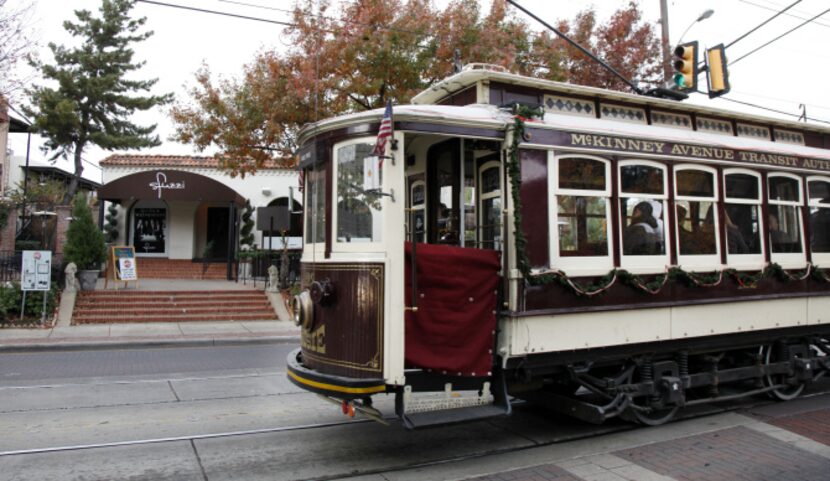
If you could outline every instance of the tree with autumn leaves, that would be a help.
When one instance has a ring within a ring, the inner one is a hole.
[[[485,63],[499,65],[516,74],[626,91],[627,85],[563,40],[548,32],[535,33],[526,22],[508,9],[504,0],[494,0],[488,13],[482,12],[478,0],[453,0],[441,11],[429,0],[360,0],[344,3],[337,9],[324,0],[317,11],[313,0],[297,0],[291,26],[286,33],[291,47],[285,52],[263,51],[250,62],[239,79],[215,79],[206,65],[196,75],[196,86],[190,90],[190,102],[176,104],[171,112],[177,127],[175,138],[201,150],[217,146],[221,163],[231,174],[249,174],[267,162],[293,163],[297,130],[304,124],[339,114],[383,107],[388,98],[399,104],[407,103],[415,94],[453,73],[454,55],[457,50],[463,63]],[[654,25],[644,21],[636,2],[632,1],[613,14],[605,24],[598,24],[595,11],[590,8],[578,14],[573,21],[560,20],[556,27],[605,60],[626,77],[645,85],[659,83],[661,73],[659,47]]]

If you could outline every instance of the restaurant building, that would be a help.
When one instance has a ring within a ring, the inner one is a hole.
[[[257,247],[279,249],[287,242],[289,248],[301,245],[301,194],[298,190],[298,174],[296,170],[271,164],[263,166],[254,174],[233,177],[221,168],[219,160],[212,157],[145,155],[127,155],[117,154],[101,160],[104,184],[98,191],[98,199],[118,205],[119,244],[134,246],[137,257],[177,260],[201,260],[217,262],[231,260],[238,244],[241,215],[247,199],[254,209],[269,206],[287,206],[292,195],[294,199],[291,203],[291,229],[285,232],[273,232],[273,237],[262,231],[268,226],[257,226],[255,230]]]

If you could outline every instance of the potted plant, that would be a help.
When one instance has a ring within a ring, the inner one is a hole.
[[[67,233],[67,238],[64,250],[64,261],[75,263],[78,269],[78,275],[82,290],[94,290],[96,281],[100,273],[101,264],[106,261],[106,248],[103,234],[94,222],[91,211],[83,195],[79,194],[75,197],[72,213],[72,218]]]

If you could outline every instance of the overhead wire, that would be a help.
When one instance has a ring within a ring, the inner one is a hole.
[[[749,0],[739,0],[740,2],[770,11],[778,11],[778,9],[774,7],[765,6]],[[785,15],[790,17],[802,20],[807,18],[801,15],[806,15],[802,12],[795,12],[790,13],[786,13]],[[825,27],[830,28],[830,24],[817,21],[813,21],[814,24]],[[768,2],[778,7],[782,6],[772,2]]]
[[[727,49],[740,41],[767,24],[793,7],[803,0],[797,0],[785,8],[755,27],[734,40],[724,47]]]
[[[830,12],[830,8],[816,15],[810,19],[798,25],[758,47],[754,49],[735,60],[729,62],[728,66],[731,66],[743,59],[762,49],[776,41],[784,37],[806,25],[816,19]]]

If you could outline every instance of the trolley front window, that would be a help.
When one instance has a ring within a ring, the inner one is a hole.
[[[324,243],[326,239],[325,199],[326,181],[325,170],[320,166],[316,169],[309,169],[305,171],[305,192],[306,198],[305,202],[308,214],[306,220],[306,234],[305,239],[307,244]]]
[[[378,157],[371,155],[373,144],[364,142],[350,142],[335,148],[336,182],[336,242],[341,243],[361,243],[378,242],[382,240],[381,212],[382,208],[382,163]]]

